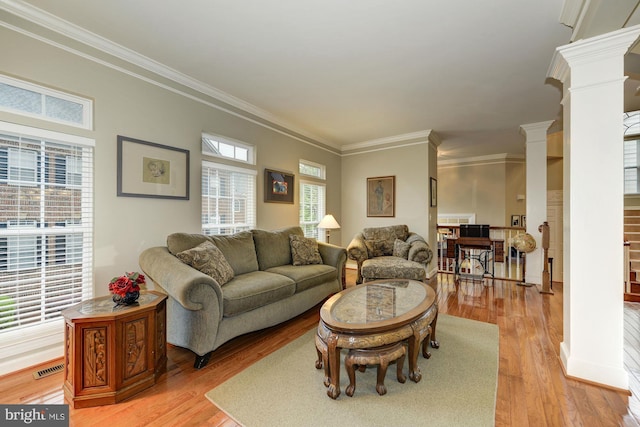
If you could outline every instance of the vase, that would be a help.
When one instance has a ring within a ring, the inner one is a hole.
[[[113,300],[116,304],[116,306],[123,305],[129,305],[136,304],[139,297],[139,291],[135,291],[131,292],[128,292],[123,296],[117,294],[113,294],[112,298]]]

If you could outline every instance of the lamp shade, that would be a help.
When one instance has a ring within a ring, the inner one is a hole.
[[[338,229],[341,227],[340,226],[333,216],[333,215],[329,214],[324,216],[324,217],[319,223],[317,227],[321,229]]]

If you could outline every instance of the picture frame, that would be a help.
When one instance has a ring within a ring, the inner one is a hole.
[[[367,190],[366,194],[367,204],[367,217],[395,217],[395,176],[382,176],[380,177],[373,177],[367,178]]]
[[[264,202],[273,203],[280,203],[293,204],[295,191],[294,184],[294,175],[289,173],[268,169],[264,169]]]
[[[187,150],[119,135],[117,135],[117,197],[134,197],[189,200],[189,178],[190,152]]]
[[[511,227],[520,227],[520,215],[511,215]]]
[[[520,220],[520,226],[526,228],[526,215],[521,215]]]
[[[437,207],[437,180],[431,176],[430,181],[430,207]]]

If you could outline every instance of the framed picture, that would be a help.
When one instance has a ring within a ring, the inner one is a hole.
[[[367,178],[367,217],[395,217],[395,176],[386,176],[384,177],[377,177]]]
[[[511,215],[511,227],[520,227],[520,215]]]
[[[526,215],[521,215],[520,220],[520,225],[521,227],[525,227],[526,229]]]
[[[283,172],[267,169],[265,169],[264,178],[264,201],[272,203],[282,203],[293,204],[295,191],[294,184],[294,175]]]
[[[189,151],[177,148],[118,135],[117,140],[117,196],[176,199],[189,200]]]
[[[430,180],[430,207],[437,207],[437,181],[436,179],[431,177]]]

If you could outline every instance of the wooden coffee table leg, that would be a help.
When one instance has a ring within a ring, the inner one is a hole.
[[[397,378],[398,382],[403,383],[405,383],[407,377],[404,375],[403,371],[405,356],[404,351],[402,355],[396,362],[397,366]]]
[[[322,339],[319,335],[316,335],[316,349],[318,356],[318,358],[315,365],[316,369],[320,369],[324,367],[324,378],[323,382],[326,388],[330,383],[330,377],[328,360],[327,349],[327,345]]]
[[[409,378],[416,383],[420,381],[422,377],[422,375],[417,363],[418,355],[421,341],[420,336],[420,332],[416,326],[412,324],[413,330],[413,335],[408,338],[408,347],[409,355],[408,353],[409,365]]]
[[[330,383],[326,394],[333,399],[335,399],[341,394],[340,387],[340,350],[337,346],[338,336],[332,333],[328,338],[327,346],[328,350],[327,352],[330,377]]]
[[[356,385],[355,370],[357,365],[355,362],[354,358],[350,357],[348,354],[345,358],[345,368],[349,378],[349,385],[346,387],[345,392],[347,396],[352,397],[355,391]]]
[[[377,375],[376,390],[380,396],[386,394],[387,390],[385,384],[384,386],[384,381],[389,362],[386,357],[380,357],[380,363],[377,370]]]
[[[429,345],[432,332],[432,330],[431,326],[428,326],[427,333],[427,334],[422,342],[422,354],[424,358],[428,359],[431,357],[431,353],[427,350]]]
[[[439,348],[439,343],[436,338],[436,327],[438,315],[437,311],[434,319],[431,324],[431,330],[432,328],[431,337],[431,347],[436,349]]]

